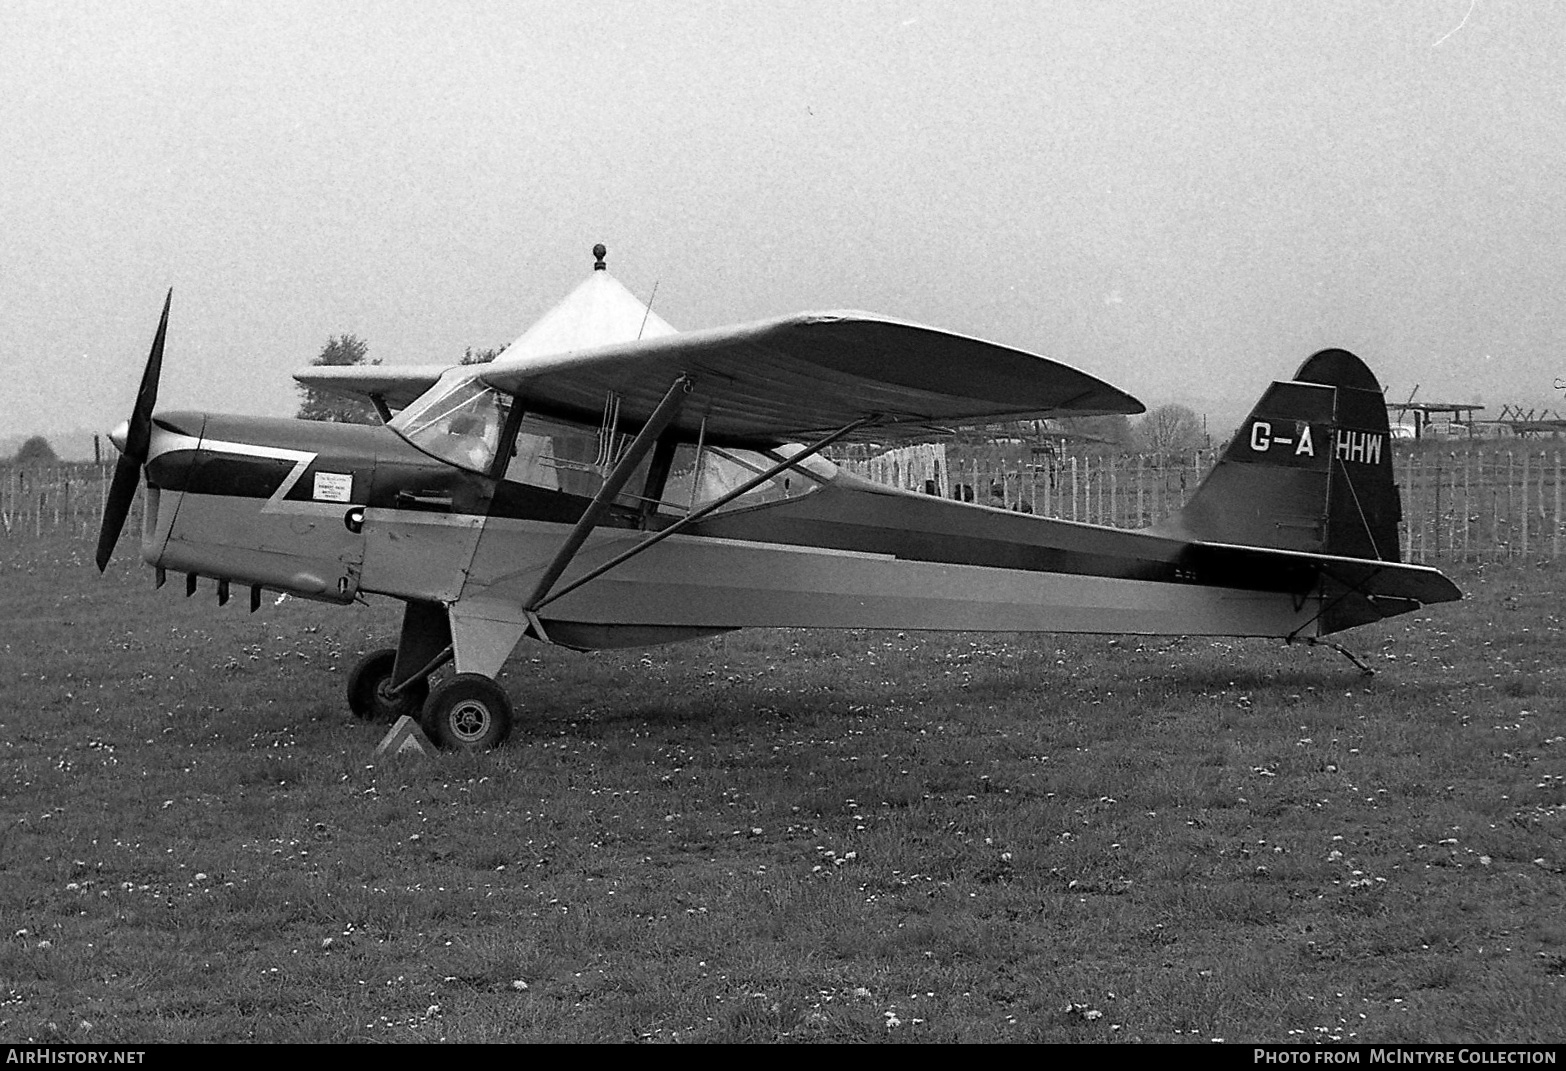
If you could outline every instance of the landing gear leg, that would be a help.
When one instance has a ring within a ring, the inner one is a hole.
[[[426,736],[443,748],[463,750],[484,750],[498,746],[510,735],[514,712],[510,699],[495,679],[527,628],[528,620],[511,605],[475,599],[461,600],[445,608],[443,625],[457,673],[432,690],[424,705],[420,721]]]
[[[445,608],[437,603],[409,601],[406,606],[398,647],[378,650],[368,655],[355,667],[348,680],[347,696],[350,709],[357,717],[374,722],[391,722],[402,716],[419,717],[430,691],[429,675],[450,659],[452,639]]]
[[[356,717],[371,722],[392,723],[402,716],[418,717],[429,691],[428,680],[410,681],[400,692],[392,692],[397,651],[391,647],[371,652],[355,667],[348,679],[347,696],[350,709]]]

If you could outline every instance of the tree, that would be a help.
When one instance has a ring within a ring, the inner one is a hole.
[[[297,415],[299,419],[368,424],[377,424],[381,422],[375,407],[367,400],[301,386],[301,402]],[[367,361],[367,343],[352,334],[330,337],[318,357],[311,362],[313,366],[348,366],[380,363]]]
[[[1188,407],[1176,404],[1166,404],[1149,411],[1136,425],[1137,437],[1141,446],[1149,452],[1164,454],[1196,447],[1204,443],[1203,423],[1200,417]]]
[[[491,362],[502,352],[505,347],[494,347],[477,350],[467,346],[465,353],[460,362],[463,366]]]
[[[1080,437],[1083,441],[1101,443],[1108,446],[1119,447],[1130,444],[1133,438],[1130,422],[1124,414],[1108,414],[1102,416],[1057,418],[1054,422],[1064,434]]]
[[[25,440],[15,455],[14,462],[19,465],[52,465],[58,462],[57,455],[44,436],[36,435]]]

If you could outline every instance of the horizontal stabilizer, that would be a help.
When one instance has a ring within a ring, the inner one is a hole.
[[[1437,569],[1423,566],[1247,546],[1202,542],[1191,545],[1192,553],[1199,555],[1219,555],[1234,569],[1310,567],[1325,577],[1348,588],[1370,595],[1411,600],[1423,604],[1460,600],[1461,592],[1452,581]]]
[[[1326,634],[1408,612],[1429,604],[1459,600],[1463,593],[1440,571],[1430,567],[1305,552],[1199,541],[1188,546],[1182,561],[1200,575],[1233,579],[1263,576],[1274,578],[1293,574],[1299,591],[1313,588],[1323,601],[1318,621],[1319,633]]]

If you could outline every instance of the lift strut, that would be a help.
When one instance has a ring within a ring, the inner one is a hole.
[[[607,476],[599,490],[558,550],[536,585],[523,609],[532,613],[547,600],[550,590],[567,568],[584,542],[607,513],[610,506],[643,458],[651,451],[662,432],[676,417],[692,385],[691,376],[681,374],[671,385],[638,434]]]

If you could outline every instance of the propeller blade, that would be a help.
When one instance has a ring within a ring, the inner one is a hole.
[[[101,573],[105,570],[122,530],[135,496],[141,469],[149,454],[153,411],[156,402],[172,295],[171,287],[166,297],[160,320],[142,376],[132,414],[128,422],[125,444],[117,463],[105,506],[95,561]]]
[[[101,572],[105,571],[134,499],[139,481],[141,464],[127,454],[122,455],[117,462],[110,490],[106,500],[95,561]]]
[[[151,418],[156,401],[172,294],[172,287],[167,294],[160,320],[139,387],[134,409],[130,419],[125,453],[140,463],[145,462],[150,444]]]

